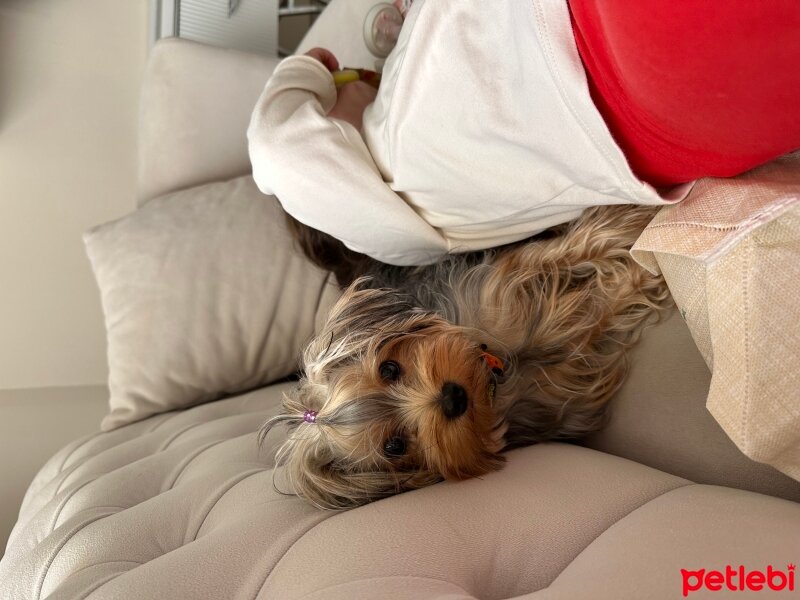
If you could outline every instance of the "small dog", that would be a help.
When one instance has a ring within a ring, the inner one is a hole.
[[[454,256],[436,265],[411,269],[375,269],[372,277],[355,279],[335,305],[324,328],[303,352],[304,372],[297,389],[284,397],[283,413],[269,420],[260,431],[259,441],[279,422],[290,425],[289,437],[277,451],[276,463],[283,466],[293,491],[321,508],[344,509],[447,479],[474,478],[503,466],[502,451],[546,440],[576,439],[603,426],[606,404],[622,384],[627,368],[626,354],[649,318],[668,305],[669,294],[662,280],[636,265],[628,250],[655,213],[653,208],[611,206],[587,209],[579,219],[526,242],[476,256]]]

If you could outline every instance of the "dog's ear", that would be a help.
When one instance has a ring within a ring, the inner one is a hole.
[[[360,277],[347,288],[332,309],[328,321],[328,325],[356,329],[375,328],[377,323],[385,324],[399,321],[411,314],[425,312],[419,307],[415,298],[409,295],[390,288],[376,287],[374,279],[370,277]]]
[[[419,307],[415,298],[392,289],[368,287],[373,283],[369,278],[360,278],[347,288],[338,302],[334,305],[322,330],[307,347],[303,356],[306,375],[311,382],[320,383],[324,381],[320,374],[349,362],[356,362],[373,353],[385,343],[399,336],[418,333],[442,320],[436,314]]]

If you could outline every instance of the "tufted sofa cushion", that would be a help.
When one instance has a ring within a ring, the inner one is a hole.
[[[681,583],[680,568],[717,568],[728,563],[756,568],[796,561],[800,547],[800,504],[734,489],[699,485],[621,458],[574,446],[548,443],[510,453],[508,467],[481,479],[441,484],[342,513],[320,511],[274,488],[271,454],[283,433],[272,433],[260,452],[254,431],[275,410],[287,383],[179,412],[164,414],[72,443],[49,461],[31,485],[0,569],[0,597],[17,599],[308,598],[452,598],[574,598],[586,593],[595,598],[678,596]]]

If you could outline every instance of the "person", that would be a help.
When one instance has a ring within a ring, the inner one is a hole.
[[[518,241],[579,216],[586,207],[607,204],[664,205],[682,200],[698,177],[735,175],[800,147],[800,6],[791,0],[762,3],[734,0],[724,5],[653,0],[634,3],[602,0],[463,1],[416,0],[409,10],[397,44],[386,62],[379,91],[357,81],[336,90],[331,72],[341,67],[332,52],[321,48],[283,60],[268,81],[252,115],[248,136],[254,179],[264,193],[275,194],[294,220],[307,252],[330,264],[351,252],[393,265],[423,265],[450,253],[486,249]],[[330,248],[339,241],[344,247],[331,259]]]

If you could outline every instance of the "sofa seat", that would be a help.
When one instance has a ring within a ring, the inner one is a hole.
[[[479,479],[444,483],[387,499],[347,512],[319,511],[296,497],[282,494],[280,474],[273,478],[272,451],[285,433],[272,432],[260,450],[254,432],[276,409],[287,383],[178,412],[162,414],[107,433],[98,433],[66,446],[45,465],[29,489],[0,570],[0,597],[17,599],[132,598],[282,598],[394,598],[576,598],[590,590],[593,598],[644,597],[658,589],[657,597],[681,593],[681,569],[717,569],[729,564],[760,568],[796,561],[800,548],[800,504],[732,488],[696,484],[628,460],[574,445],[550,443],[510,452],[506,468]]]

